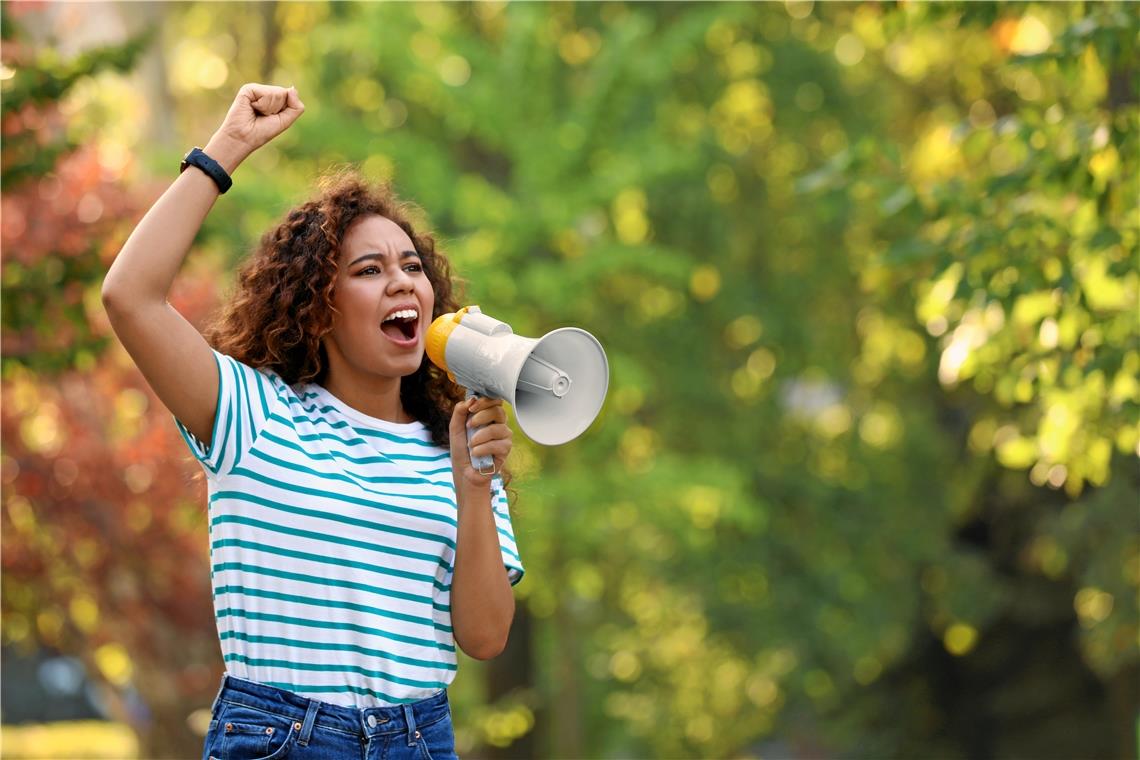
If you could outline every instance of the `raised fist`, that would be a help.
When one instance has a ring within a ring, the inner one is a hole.
[[[284,131],[303,113],[305,108],[295,89],[254,83],[249,83],[242,86],[230,107],[222,124],[215,134],[215,139],[222,138],[246,155],[265,144]]]

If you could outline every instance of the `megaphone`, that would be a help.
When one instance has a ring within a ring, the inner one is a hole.
[[[456,312],[442,315],[434,320],[427,333],[426,350],[430,360],[468,391],[468,397],[476,395],[500,399],[512,404],[519,427],[523,433],[541,445],[559,445],[574,439],[587,429],[600,412],[608,388],[609,370],[606,355],[599,341],[587,331],[572,327],[556,329],[537,339],[515,335],[508,324],[482,313],[478,306],[469,306]],[[493,468],[492,457],[472,458],[473,467],[485,473]],[[468,429],[468,438],[476,431]]]

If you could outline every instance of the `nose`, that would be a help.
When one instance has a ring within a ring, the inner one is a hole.
[[[389,280],[387,290],[389,293],[393,293],[411,292],[414,287],[414,281],[410,274],[401,267],[399,267]]]

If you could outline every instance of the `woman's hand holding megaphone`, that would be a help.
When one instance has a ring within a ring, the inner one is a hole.
[[[499,473],[512,447],[513,434],[506,422],[506,413],[502,400],[479,396],[456,402],[451,419],[449,431],[452,466],[456,488],[463,486],[486,487],[493,473]],[[482,473],[471,465],[471,454],[477,457],[492,455],[495,470],[491,473]],[[468,428],[477,429],[472,435],[468,452]]]

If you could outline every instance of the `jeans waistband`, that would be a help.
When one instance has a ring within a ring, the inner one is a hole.
[[[335,705],[302,696],[290,691],[224,674],[218,694],[212,706],[212,713],[216,715],[220,702],[230,702],[280,715],[305,724],[305,740],[313,725],[336,730],[360,737],[370,737],[401,733],[413,734],[418,726],[428,726],[449,715],[449,705],[446,690],[412,703],[386,707],[358,708]]]

